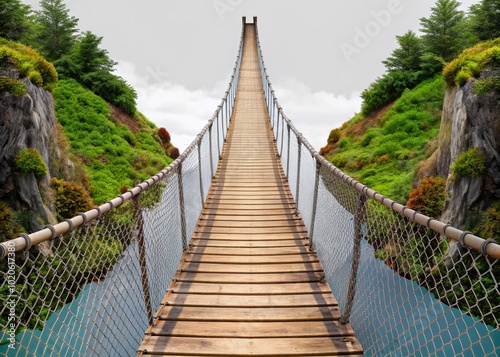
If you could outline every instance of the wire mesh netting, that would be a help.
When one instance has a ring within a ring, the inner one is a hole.
[[[339,304],[342,314],[341,323],[350,322],[367,356],[500,356],[500,291],[499,286],[500,262],[486,253],[488,245],[497,243],[474,237],[476,241],[482,242],[478,250],[466,246],[464,238],[473,234],[455,229],[417,213],[382,196],[357,182],[330,164],[311,147],[281,110],[268,79],[258,39],[259,57],[265,95],[278,149],[284,144],[284,150],[281,159],[293,195],[307,227],[311,227],[311,243],[324,267],[327,280]],[[280,131],[285,127],[291,127],[290,134]],[[320,165],[318,174],[315,168]]]

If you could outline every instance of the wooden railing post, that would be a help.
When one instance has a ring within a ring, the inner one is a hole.
[[[356,291],[357,276],[361,252],[361,244],[363,233],[362,225],[365,221],[366,211],[366,203],[367,199],[365,195],[361,194],[358,201],[356,212],[354,219],[354,237],[353,252],[351,274],[347,295],[347,299],[345,309],[339,321],[341,324],[345,324],[349,323],[350,318]]]
[[[178,179],[179,199],[181,227],[181,232],[182,246],[184,251],[188,250],[187,237],[186,216],[185,212],[184,191],[183,185],[182,166],[182,161],[178,167],[178,174],[177,172]]]
[[[134,206],[134,219],[136,226],[138,242],[139,264],[141,272],[141,279],[142,289],[145,305],[146,313],[148,320],[149,324],[151,325],[153,321],[153,316],[151,298],[151,294],[149,284],[149,277],[147,265],[147,255],[145,238],[144,229],[144,223],[142,215],[142,209],[140,201],[140,195],[138,195],[133,198]],[[136,181],[135,186],[139,185],[141,181]]]

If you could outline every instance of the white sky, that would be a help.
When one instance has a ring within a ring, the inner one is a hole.
[[[103,45],[109,52],[111,58],[118,62],[117,72],[136,88],[139,94],[138,107],[148,118],[171,133],[173,143],[183,151],[192,141],[214,112],[227,87],[237,51],[241,29],[241,16],[247,16],[247,21],[257,15],[261,42],[267,69],[279,100],[286,114],[317,150],[325,144],[330,130],[339,126],[359,111],[361,102],[358,94],[385,71],[382,63],[397,45],[395,36],[404,34],[409,29],[419,32],[419,18],[428,16],[436,0],[354,0],[341,2],[330,0],[66,0],[72,16],[78,17],[81,31],[89,30],[104,38]],[[462,0],[463,11],[479,0]],[[36,8],[38,0],[22,0]]]

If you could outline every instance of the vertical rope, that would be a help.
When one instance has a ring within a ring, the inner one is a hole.
[[[202,137],[200,137],[200,139],[198,143],[198,161],[199,177],[200,185],[201,203],[201,207],[205,206],[204,205],[204,191],[203,184],[202,165],[201,146],[202,141]]]
[[[211,177],[213,180],[214,176],[214,167],[213,158],[212,139],[212,129],[213,125],[210,125],[209,130],[209,149],[210,161]]]

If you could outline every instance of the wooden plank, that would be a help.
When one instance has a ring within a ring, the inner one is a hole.
[[[265,233],[243,234],[220,233],[202,232],[195,232],[191,238],[196,239],[230,240],[243,241],[258,241],[279,240],[302,239],[306,239],[308,236],[306,232],[280,233]]]
[[[263,256],[272,255],[280,255],[303,254],[308,254],[310,253],[307,247],[303,246],[303,247],[297,246],[299,247],[288,247],[266,248],[230,248],[228,247],[224,248],[212,247],[193,247],[188,250],[188,254],[222,255],[231,256],[252,256],[259,255]]]
[[[240,264],[283,264],[290,263],[313,262],[318,261],[317,255],[311,252],[307,254],[272,255],[256,256],[251,255],[247,256],[215,255],[189,254],[184,258],[187,262],[210,263],[224,263],[231,264],[235,263]]]
[[[190,355],[209,356],[232,356],[236,357],[243,356],[320,356],[343,355],[362,355],[362,347],[356,339],[347,337],[321,337],[302,339],[275,338],[253,339],[226,338],[222,339],[218,338],[201,338],[152,336],[143,341],[139,348],[140,351],[147,351],[147,354],[155,355],[174,354],[178,353],[182,354],[186,351],[190,351]]]
[[[281,228],[285,227],[288,228],[292,228],[301,227],[300,231],[305,231],[306,229],[302,221],[294,220],[267,221],[255,221],[251,220],[247,221],[237,221],[219,220],[205,221],[201,220],[197,226],[199,228]],[[280,232],[284,232],[281,229]],[[291,230],[285,230],[287,232]]]
[[[267,322],[290,321],[332,321],[340,319],[340,315],[339,308],[335,306],[289,308],[291,307],[280,308],[276,307],[256,308],[226,308],[212,307],[210,308],[198,307],[163,306],[155,317],[160,320],[165,320],[223,322],[227,321],[238,322]]]
[[[307,233],[307,229],[304,225],[299,225],[291,226],[286,227],[258,227],[260,226],[252,227],[201,227],[196,227],[195,233],[209,232],[212,233],[235,234],[263,234],[286,233]]]
[[[312,307],[339,306],[336,300],[331,294],[285,295],[221,295],[181,294],[173,293],[166,296],[162,301],[162,305],[192,307],[205,307],[209,308],[216,307],[247,308],[268,308],[273,307],[278,308],[293,307],[297,308],[304,307]]]
[[[168,321],[159,321],[153,326],[146,333],[158,336],[189,337],[203,337],[224,338],[228,337],[239,338],[267,338],[271,337],[275,338],[279,337],[286,338],[334,337],[349,336],[353,336],[354,332],[350,326],[341,324],[337,321],[306,321],[296,322],[292,321],[284,322],[270,322],[266,323],[254,322],[215,322],[208,325],[195,321],[178,321],[174,322]]]
[[[274,221],[284,221],[282,220],[291,221],[297,221],[301,222],[302,218],[292,213],[280,215],[271,215],[255,216],[233,215],[229,215],[225,216],[220,214],[215,214],[211,215],[207,214],[202,214],[199,219],[199,222],[214,221],[221,221],[238,222],[242,221],[251,222]]]
[[[320,263],[316,262],[307,264],[303,263],[279,264],[258,264],[253,265],[245,264],[232,264],[198,263],[189,262],[181,265],[182,272],[201,273],[238,273],[243,274],[266,273],[294,273],[317,272],[323,272],[323,269]]]
[[[190,243],[192,246],[205,247],[218,247],[247,248],[253,247],[256,248],[282,247],[286,247],[303,246],[310,243],[306,240],[289,239],[283,240],[276,240],[254,241],[230,240],[201,239],[192,239]]]
[[[274,284],[276,285],[264,284],[246,284],[238,283],[234,284],[218,283],[199,283],[174,281],[170,286],[169,291],[186,294],[197,294],[236,295],[246,294],[253,295],[274,295],[293,294],[291,295],[305,294],[331,293],[330,287],[325,283],[309,283],[311,282],[304,283]]]
[[[175,275],[175,279],[180,282],[216,283],[235,284],[272,284],[295,283],[320,282],[324,280],[324,272],[293,273],[285,274],[280,273],[256,274],[220,273],[221,274],[209,273],[189,273],[183,272]]]

